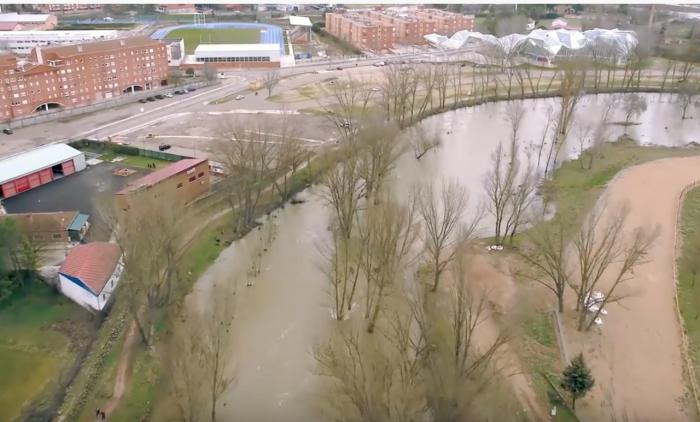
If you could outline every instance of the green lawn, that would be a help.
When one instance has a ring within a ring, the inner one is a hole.
[[[176,39],[180,38],[184,39],[185,49],[188,54],[193,53],[196,47],[200,44],[256,44],[260,42],[260,29],[241,29],[235,28],[233,29],[177,29],[168,33],[167,37]]]
[[[556,204],[557,212],[571,222],[570,227],[576,229],[589,209],[595,202],[610,180],[620,171],[628,167],[654,160],[667,157],[700,155],[700,149],[693,147],[680,147],[640,146],[630,140],[623,140],[613,143],[608,143],[593,149],[594,159],[591,169],[581,169],[578,160],[564,162],[554,173],[552,180],[545,185],[544,192],[548,200]]]
[[[85,337],[85,327],[84,322],[90,319],[89,313],[42,283],[36,282],[30,284],[0,307],[0,375],[0,421],[11,421],[17,419],[25,408],[35,400],[49,395],[57,385],[61,371],[72,364],[77,350],[71,346],[71,339],[64,332],[76,338]]]
[[[678,291],[680,312],[683,318],[689,342],[689,351],[695,370],[696,377],[700,372],[700,288],[697,284],[697,280],[700,276],[698,269],[700,269],[700,256],[697,251],[700,246],[700,188],[695,188],[687,194],[682,210],[681,223],[682,249],[677,263],[678,269]]]
[[[148,164],[151,163],[155,164],[156,168],[160,168],[171,164],[172,162],[149,157],[133,155],[126,155],[117,153],[113,151],[107,151],[100,156],[100,160],[112,162],[116,157],[122,157],[122,160],[115,163],[131,167],[148,168]]]

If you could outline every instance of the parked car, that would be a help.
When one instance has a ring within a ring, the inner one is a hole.
[[[150,102],[152,102],[156,101],[156,98],[151,96],[152,97],[147,97],[146,100]]]
[[[192,92],[196,91],[197,88],[195,87],[188,87],[186,90],[190,92]]]
[[[349,121],[345,120],[344,121],[340,123],[342,124],[340,126],[344,128],[348,128],[348,130],[351,126],[351,123]]]
[[[338,70],[340,70],[338,71],[343,70],[343,67],[339,66],[335,69]]]
[[[165,98],[166,97],[162,94],[159,94],[155,96],[156,99],[161,100]]]
[[[163,151],[167,150],[171,148],[171,145],[167,144],[160,144],[158,148],[160,150],[158,151]]]
[[[243,95],[237,95],[235,98],[235,100],[241,100],[245,98]]]
[[[378,62],[373,65],[376,67],[380,67],[385,66],[386,63],[382,61]]]
[[[8,135],[12,135],[14,133],[12,129],[8,127],[3,129],[3,133],[4,133]]]
[[[173,93],[167,93],[163,95],[167,98],[171,98],[173,97]]]
[[[380,88],[376,87],[372,87],[371,90],[373,92],[379,92],[380,90]]]
[[[174,94],[177,95],[181,95],[185,93],[185,92],[181,90],[178,90],[174,91]]]
[[[147,100],[144,98],[142,98],[137,101],[140,103],[147,103]]]
[[[186,93],[191,92],[186,88],[185,87],[182,91],[183,94],[188,94]]]

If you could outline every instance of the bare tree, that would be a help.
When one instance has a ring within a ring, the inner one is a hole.
[[[115,213],[110,210],[111,202],[102,209],[106,216],[112,214],[111,223],[115,229],[114,234],[123,252],[125,268],[123,274],[122,291],[126,296],[125,300],[137,325],[142,340],[145,345],[151,346],[152,326],[158,313],[172,303],[174,290],[180,278],[178,267],[179,259],[184,247],[184,229],[189,218],[187,211],[177,205],[173,195],[161,195],[157,197],[148,190],[139,193],[130,203],[129,209]]]
[[[687,110],[690,105],[694,103],[695,97],[699,94],[700,90],[697,85],[693,83],[688,81],[684,81],[678,85],[678,102],[682,112],[681,118],[682,120],[687,118]]]
[[[253,224],[260,200],[263,192],[276,180],[277,174],[275,167],[275,138],[271,135],[272,126],[256,121],[251,129],[244,129],[243,123],[234,121],[221,126],[219,139],[216,146],[218,154],[229,175],[223,183],[227,199],[234,215],[235,228],[239,231],[245,230]]]
[[[383,118],[366,118],[358,132],[355,148],[360,160],[359,170],[363,183],[363,193],[366,198],[370,198],[381,190],[384,181],[393,169],[401,151],[399,143],[401,132],[395,123],[385,122]]]
[[[626,94],[623,98],[623,110],[625,114],[625,128],[630,125],[632,119],[640,116],[647,108],[647,102],[645,98],[639,94],[635,93],[630,94]]]
[[[268,71],[264,76],[263,80],[263,84],[267,90],[269,96],[271,96],[274,89],[280,82],[280,74],[278,70],[274,70],[272,71]]]
[[[176,399],[181,418],[186,421],[196,421],[208,419],[212,422],[217,420],[216,413],[220,397],[235,379],[231,366],[231,355],[233,351],[233,340],[232,325],[235,317],[236,301],[236,280],[226,280],[215,283],[211,290],[210,307],[202,312],[192,311],[183,316],[183,322],[176,324],[167,349],[163,351],[163,357],[169,370],[167,374],[171,389]]]
[[[468,202],[467,192],[457,181],[451,182],[443,182],[439,192],[435,192],[433,186],[429,185],[418,192],[418,205],[423,225],[423,238],[426,254],[426,260],[432,273],[433,279],[431,291],[436,291],[443,272],[456,255],[459,246],[470,238],[477,226],[482,216],[480,211],[467,226],[462,221]]]
[[[576,60],[572,60],[562,65],[559,94],[560,94],[560,105],[557,120],[555,135],[551,143],[545,168],[545,175],[549,175],[550,165],[551,163],[551,168],[555,168],[558,154],[561,147],[565,141],[574,119],[574,112],[584,92],[583,89],[586,78],[586,62]]]
[[[409,135],[410,142],[415,158],[419,160],[432,149],[438,147],[441,143],[440,135],[439,135],[436,130],[433,136],[428,135],[424,127],[422,126],[415,126],[411,131]]]
[[[285,119],[281,126],[281,133],[279,139],[279,144],[275,147],[273,152],[274,156],[273,163],[275,177],[273,179],[273,186],[278,193],[281,201],[283,203],[290,199],[290,183],[294,177],[301,168],[309,153],[302,141],[297,138],[295,132],[293,124]]]
[[[322,194],[327,203],[331,206],[333,213],[334,221],[343,237],[348,241],[351,237],[353,229],[360,206],[360,202],[363,196],[362,185],[362,174],[360,170],[361,164],[354,149],[349,149],[340,163],[332,169],[328,171],[322,182],[326,188]]]
[[[384,300],[394,286],[406,275],[409,265],[412,261],[411,250],[417,235],[417,206],[415,197],[409,199],[407,206],[401,206],[393,202],[387,196],[378,205],[370,206],[360,227],[359,232],[360,242],[367,248],[360,265],[366,285],[365,292],[366,296],[365,317],[367,321],[367,332],[374,332],[378,316],[384,308]]]
[[[553,116],[554,110],[552,106],[548,105],[546,109],[546,117],[545,124],[538,149],[537,166],[538,169],[540,166],[541,158],[543,149],[549,134],[551,125],[554,120]]]
[[[642,262],[648,251],[651,244],[658,234],[658,228],[654,230],[646,230],[641,227],[634,228],[632,238],[625,238],[624,227],[628,211],[628,206],[622,206],[604,216],[607,207],[595,208],[588,216],[573,242],[576,257],[578,261],[578,274],[576,279],[570,279],[570,283],[577,296],[577,326],[579,330],[590,329],[606,304],[622,300],[623,296],[614,296],[621,286],[630,279],[630,275],[636,266]],[[612,272],[612,280],[602,285],[603,277]],[[601,288],[603,295],[602,299],[596,298],[594,292]],[[591,310],[593,314],[589,317]]]
[[[513,192],[513,187],[516,182],[518,170],[518,163],[512,159],[517,153],[517,144],[513,143],[511,147],[511,152],[507,153],[504,152],[502,143],[499,143],[491,158],[492,166],[488,173],[484,176],[484,182],[486,194],[488,201],[487,209],[493,215],[495,220],[494,233],[494,240],[496,244],[500,244],[502,239],[503,227]],[[516,148],[513,153],[512,148]]]
[[[565,233],[565,224],[558,215],[553,222],[540,224],[536,228],[529,232],[524,243],[520,248],[519,255],[529,268],[519,271],[519,275],[536,282],[540,284],[552,292],[556,298],[559,312],[564,312],[564,295],[570,278],[568,257],[566,248],[567,240]]]
[[[329,88],[322,86],[325,96],[330,98],[330,102],[320,104],[324,111],[326,116],[337,129],[344,140],[353,142],[360,126],[360,122],[365,121],[369,114],[369,109],[373,95],[372,91],[367,89],[361,81],[357,81],[352,79],[346,80],[339,80]]]

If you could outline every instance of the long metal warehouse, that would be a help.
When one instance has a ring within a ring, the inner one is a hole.
[[[0,198],[8,198],[33,188],[82,170],[86,168],[85,157],[83,153],[65,144],[52,144],[0,159]]]

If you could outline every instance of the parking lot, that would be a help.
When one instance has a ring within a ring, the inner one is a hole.
[[[122,166],[110,163],[102,163],[98,165],[89,167],[84,170],[2,201],[8,213],[72,211],[76,210],[90,215],[91,227],[87,236],[87,240],[109,240],[109,229],[97,211],[96,201],[113,200],[113,194],[119,190],[128,182],[142,176],[149,171],[142,169],[133,168],[137,172],[128,177],[116,176],[111,173],[114,169]]]

